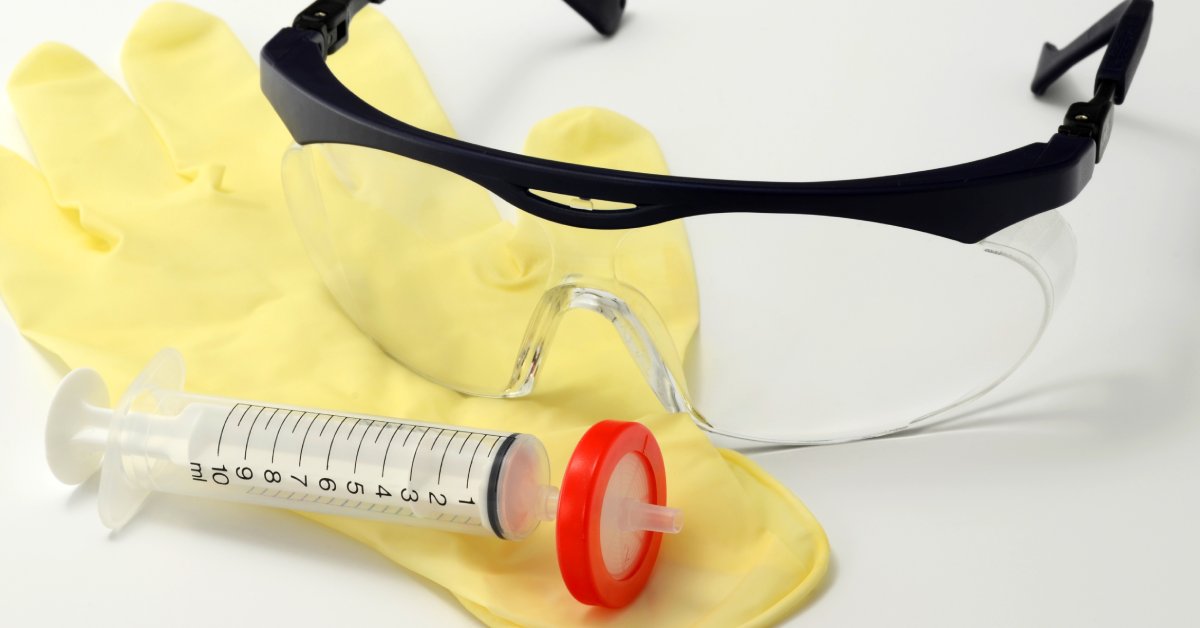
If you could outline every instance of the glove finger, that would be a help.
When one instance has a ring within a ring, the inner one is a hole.
[[[422,70],[402,36],[380,12],[367,6],[356,16],[351,28],[351,36],[346,46],[336,54],[329,57],[329,65],[337,77],[352,91],[366,102],[395,118],[428,131],[449,136],[455,135],[452,125],[440,106]]]
[[[260,90],[256,64],[230,28],[215,16],[186,5],[160,2],[146,10],[133,28],[122,50],[122,64],[127,84],[164,139],[178,167],[189,171],[212,163],[226,166],[221,188],[233,191],[244,191],[249,186],[264,185],[267,178],[276,184],[278,163],[291,138]],[[262,164],[271,164],[270,177],[263,177]]]
[[[86,275],[91,263],[115,244],[114,238],[107,236],[102,229],[81,225],[79,212],[56,206],[45,180],[25,159],[5,149],[0,149],[0,290],[18,326],[25,331],[54,317],[39,314],[74,309],[63,305],[63,282]],[[64,268],[72,269],[70,273],[59,272]],[[52,285],[57,287],[52,290],[46,288]]]
[[[156,197],[177,188],[180,183],[169,163],[162,143],[142,111],[136,107],[120,87],[78,51],[60,44],[44,44],[33,51],[18,65],[8,84],[9,94],[24,132],[59,205],[83,208],[86,212],[99,212],[110,216],[136,204],[134,199]]]

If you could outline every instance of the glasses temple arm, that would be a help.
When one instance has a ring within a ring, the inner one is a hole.
[[[1096,76],[1093,99],[1088,102],[1075,103],[1070,108],[1059,132],[1093,138],[1097,146],[1096,161],[1099,162],[1106,148],[1112,125],[1112,112],[1114,105],[1123,103],[1147,43],[1152,20],[1153,0],[1127,0],[1115,8],[1081,35],[1061,50],[1049,42],[1044,44],[1031,88],[1035,94],[1041,95],[1073,66],[1102,47],[1108,46]]]

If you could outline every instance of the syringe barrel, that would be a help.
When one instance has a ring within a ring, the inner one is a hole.
[[[529,534],[543,517],[549,471],[545,449],[534,436],[297,407],[218,398],[159,389],[140,396],[113,426],[120,444],[121,468],[132,485],[151,490],[444,529],[517,540]]]

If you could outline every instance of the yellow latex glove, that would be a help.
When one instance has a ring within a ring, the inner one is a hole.
[[[290,139],[259,93],[254,62],[221,21],[183,5],[163,4],[148,10],[129,37],[122,61],[136,103],[78,52],[57,44],[41,47],[24,60],[10,81],[9,91],[41,170],[8,151],[0,151],[0,293],[24,335],[71,366],[92,366],[120,393],[147,359],[163,346],[179,347],[189,364],[189,390],[534,433],[545,442],[558,478],[576,441],[595,419],[641,417],[658,406],[604,319],[573,316],[562,329],[587,348],[587,361],[547,374],[544,392],[515,401],[469,398],[431,384],[396,364],[352,324],[329,297],[293,231],[280,191],[278,162]],[[608,622],[655,625],[770,623],[793,611],[821,580],[829,561],[826,540],[816,521],[793,496],[741,455],[715,449],[686,416],[652,415],[642,419],[660,439],[667,465],[670,502],[688,513],[685,533],[665,540],[656,573],[639,601],[619,612],[586,607],[571,599],[557,574],[552,525],[521,544],[336,517],[314,517],[447,588],[475,615],[489,624],[551,625]],[[366,11],[356,20],[354,42],[335,58],[338,73],[353,89],[384,96],[392,111],[431,129],[447,123],[401,37],[377,13]],[[577,112],[539,126],[535,144],[551,146],[559,129],[569,127],[573,154],[590,141],[607,154],[625,151],[630,163],[655,163],[648,134],[611,113]]]

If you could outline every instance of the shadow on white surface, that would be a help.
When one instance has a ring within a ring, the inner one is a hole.
[[[977,431],[997,431],[1036,434],[1073,432],[1085,436],[1128,444],[1170,428],[1176,423],[1193,420],[1187,413],[1191,398],[1186,393],[1196,384],[1189,379],[1196,369],[1187,352],[1181,351],[1153,377],[1131,372],[1102,374],[1059,381],[1032,387],[1003,396],[987,397],[980,404],[901,432],[882,437],[878,440],[901,440]],[[785,446],[751,446],[737,447],[743,454],[777,453],[805,449]]]
[[[1096,432],[1122,432],[1129,424],[1128,418],[1140,401],[1148,399],[1148,382],[1129,373],[1122,373],[1066,380],[1032,388],[912,429],[886,437],[893,439],[915,438],[924,435],[971,430],[1036,426],[1044,428],[1054,426]],[[1029,402],[1055,398],[1073,400],[1066,403],[1054,403],[1051,408],[1031,411],[1010,411]],[[1121,394],[1113,393],[1120,388]]]

